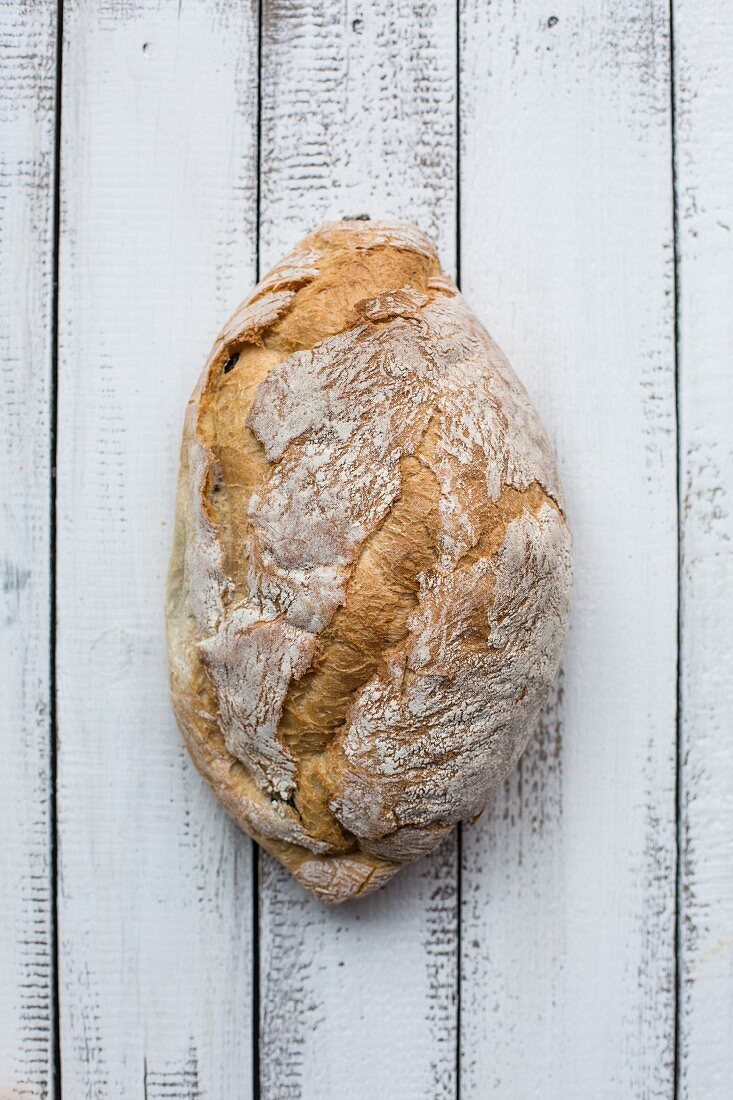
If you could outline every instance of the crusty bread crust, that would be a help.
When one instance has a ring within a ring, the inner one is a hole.
[[[521,755],[557,671],[567,622],[571,578],[570,541],[553,455],[539,420],[511,367],[443,272],[431,242],[415,226],[348,220],[319,228],[268,274],[223,328],[188,407],[182,445],[176,534],[169,578],[167,614],[174,709],[193,758],[234,820],[286,865],[310,893],[336,903],[378,888],[402,866],[434,848],[458,820],[475,818]]]

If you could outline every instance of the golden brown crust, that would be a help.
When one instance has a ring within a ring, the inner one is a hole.
[[[223,329],[190,405],[183,440],[176,541],[169,580],[168,616],[173,702],[192,757],[234,819],[284,863],[309,891],[333,903],[376,889],[403,865],[434,847],[458,819],[474,817],[519,756],[557,668],[566,623],[570,576],[569,541],[551,449],[515,375],[442,271],[431,243],[414,226],[344,222],[318,229],[268,275]]]

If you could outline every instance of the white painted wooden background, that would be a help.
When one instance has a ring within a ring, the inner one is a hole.
[[[0,611],[0,1098],[192,1100],[484,1100],[729,1100],[733,1095],[733,526],[731,518],[733,381],[733,7],[724,0],[643,0],[131,0],[0,0],[0,556],[3,602]],[[556,445],[575,537],[575,605],[563,673],[534,743],[489,814],[371,899],[330,912],[312,900],[228,821],[186,757],[168,705],[162,607],[181,423],[187,397],[219,325],[271,262],[321,220],[364,211],[413,219],[432,234],[471,302],[525,380]]]

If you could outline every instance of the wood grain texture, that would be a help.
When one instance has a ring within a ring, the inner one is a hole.
[[[436,242],[446,271],[455,268],[456,122],[455,3],[444,1],[428,3],[416,0],[400,6],[378,3],[265,0],[263,12],[261,262],[262,273],[299,239],[322,222],[360,213],[376,218],[393,216],[416,222]]]
[[[0,884],[0,1097],[47,1097],[52,1094],[53,1008],[50,795],[50,525],[54,130],[56,62],[55,3],[20,4],[0,3],[0,372],[0,566],[2,573],[2,606],[0,610],[0,692],[3,714],[0,726]]]
[[[674,9],[675,53],[675,150],[678,239],[680,482],[682,513],[681,612],[680,939],[680,1020],[679,1095],[686,1100],[725,1100],[733,1083],[733,745],[731,730],[733,707],[733,641],[730,628],[733,585],[733,449],[730,442],[733,399],[731,304],[733,300],[733,132],[730,119],[733,94],[733,8],[722,0],[707,5],[705,17],[691,0],[676,0]]]
[[[461,1097],[672,1097],[674,1027],[676,584],[676,500],[669,40],[667,5],[656,0],[576,1],[552,9],[538,2],[464,0],[461,21],[461,232],[464,293],[527,384],[556,445],[574,539],[574,605],[563,680],[538,737],[492,812],[463,838]]]
[[[60,335],[58,633],[61,1047],[63,1090],[68,1097],[246,1098],[251,1095],[251,841],[232,826],[188,760],[168,701],[163,612],[165,575],[171,542],[179,441],[187,398],[217,329],[253,281],[256,141],[256,11],[236,0],[188,5],[147,0],[121,5],[75,0],[65,6],[63,104]]]
[[[457,264],[456,28],[459,32],[462,289],[528,386],[555,443],[575,537],[575,608],[564,673],[530,750],[491,811],[464,835],[461,894],[455,838],[366,901],[333,912],[310,900],[271,859],[260,865],[260,1065],[262,1098],[509,1098],[666,1098],[674,1094],[676,473],[681,495],[678,1097],[727,1099],[733,1074],[733,921],[730,589],[733,585],[730,426],[731,393],[733,17],[725,1],[674,0],[674,87],[666,1],[573,0],[551,9],[535,0],[420,0],[399,6],[355,0],[263,0],[260,227],[256,218],[258,6],[248,0],[65,0],[60,317],[58,623],[60,1021],[54,1021],[50,820],[50,516],[56,2],[0,0],[0,473],[3,586],[0,656],[4,720],[0,728],[0,1097],[53,1097],[53,1031],[60,1026],[61,1082],[68,1097],[245,1098],[252,1096],[253,945],[250,842],[231,825],[190,764],[167,703],[163,603],[183,408],[217,329],[255,281],[258,228],[261,272],[319,221],[362,212],[414,220],[435,237],[447,268]],[[679,465],[675,463],[671,105],[674,98],[678,274]],[[459,897],[462,1005],[457,1029]]]
[[[455,7],[454,3],[364,4],[276,0],[264,3],[262,78],[261,272],[320,222],[360,212],[415,221],[434,237],[449,271],[455,263]],[[455,1090],[456,896],[456,837],[452,837],[433,857],[403,872],[378,895],[332,913],[307,897],[285,872],[266,857],[261,863],[261,987],[260,1054],[263,1099],[343,1097],[346,1083],[352,1100],[399,1094],[404,1100],[453,1097]]]

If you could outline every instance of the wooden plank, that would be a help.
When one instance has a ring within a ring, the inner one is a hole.
[[[217,330],[251,284],[254,275],[256,186],[256,9],[237,0],[180,5],[177,0],[139,0],[121,5],[72,0],[65,5],[63,103],[59,454],[59,764],[61,1049],[63,1090],[70,1098],[251,1097],[252,1008],[251,843],[227,818],[189,762],[169,708],[163,613],[165,575],[171,542],[179,441],[186,402]]]
[[[663,0],[574,0],[554,9],[541,2],[464,0],[461,27],[461,205],[463,290],[527,384],[556,445],[574,536],[575,579],[572,622],[560,690],[526,759],[484,821],[463,832],[461,1097],[672,1097],[674,1024],[676,609],[677,574],[672,212],[668,10]]]
[[[0,5],[0,384],[0,512],[2,580],[2,608],[0,612],[0,692],[4,719],[0,725],[0,876],[0,1094],[4,1097],[49,1097],[53,1091],[53,1010],[52,875],[50,801],[50,524],[54,162],[56,41],[55,2],[18,5],[4,0]]]
[[[273,0],[264,6],[262,72],[261,258],[263,271],[319,222],[361,212],[414,220],[434,236],[448,269],[455,264],[455,5],[446,1],[400,5]],[[309,898],[270,858],[263,857],[261,892],[261,1044],[262,1096],[268,1100],[305,1097],[351,1099],[398,1095],[405,1100],[455,1096],[456,850],[454,837],[434,857],[403,872],[383,892],[331,912]]]
[[[731,444],[733,333],[729,317],[733,298],[733,134],[730,123],[733,88],[733,8],[722,0],[706,5],[705,18],[690,0],[676,0],[674,7],[675,77],[675,149],[678,239],[680,430],[680,481],[682,501],[681,648],[680,1001],[679,1096],[686,1099],[726,1100],[733,1080],[733,742],[730,729],[733,710],[733,643],[730,630],[733,584],[733,451]]]

